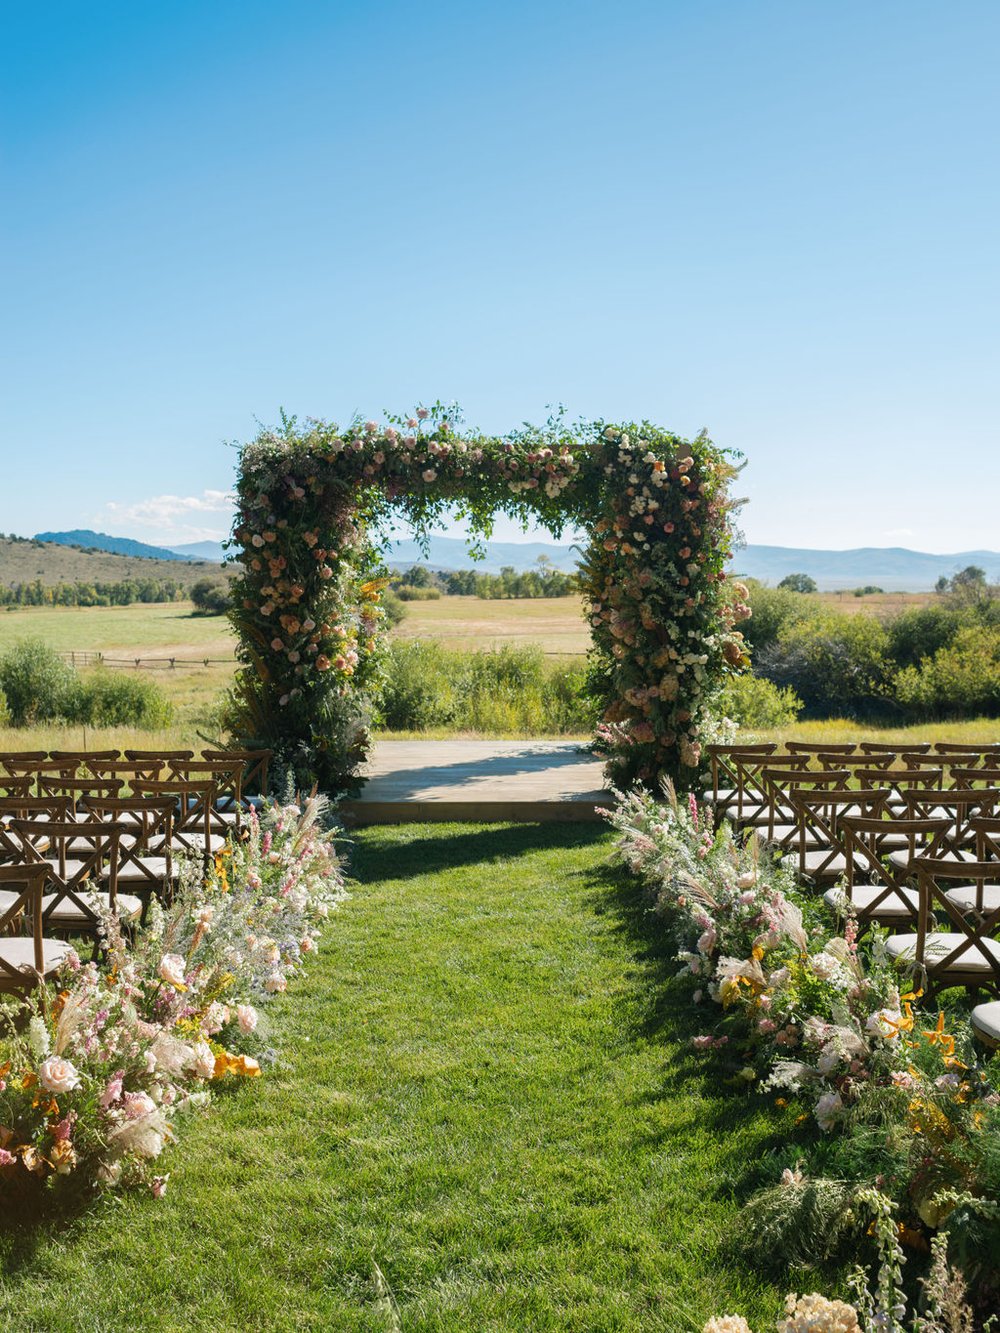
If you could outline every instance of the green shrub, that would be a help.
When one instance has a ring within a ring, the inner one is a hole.
[[[481,652],[448,651],[435,642],[403,641],[390,645],[381,711],[382,724],[392,730],[424,730],[437,727],[486,732],[518,732],[541,735],[590,730],[597,715],[585,688],[587,675],[584,665],[549,664],[540,649],[509,645]]]
[[[394,589],[386,587],[380,595],[380,603],[385,613],[387,627],[392,628],[399,624],[406,615],[406,607]]]
[[[780,686],[792,688],[802,701],[805,717],[880,717],[892,711],[891,686],[894,670],[888,655],[889,638],[884,624],[868,615],[841,615],[825,612],[781,628],[777,641],[756,655],[755,672]]]
[[[194,605],[197,614],[206,615],[223,614],[229,610],[231,603],[230,591],[227,584],[206,577],[193,584],[190,590],[190,598]]]
[[[78,678],[74,685],[69,716],[72,721],[94,727],[126,726],[144,730],[156,730],[169,725],[173,715],[173,707],[153,681],[140,675],[100,668]]]
[[[76,674],[56,651],[39,638],[27,638],[18,641],[0,657],[0,687],[5,695],[11,721],[17,727],[67,716],[71,707]]]
[[[434,586],[417,586],[405,584],[398,586],[394,591],[403,602],[416,601],[439,600],[442,595],[440,589]]]
[[[902,612],[886,624],[889,640],[888,652],[898,667],[917,666],[924,658],[932,656],[940,649],[951,643],[962,626],[962,617],[956,608],[945,605],[934,605]]]
[[[952,642],[938,649],[933,656],[924,658],[918,666],[907,667],[898,674],[895,684],[896,697],[901,706],[924,719],[936,717],[959,718],[965,716],[1000,715],[1000,629],[981,626],[967,626],[959,631]]]
[[[454,718],[456,703],[447,653],[437,643],[414,640],[391,643],[387,657],[387,677],[382,693],[381,713],[384,726],[394,730],[419,730],[448,725]]]
[[[791,688],[776,686],[773,681],[748,674],[732,677],[726,684],[720,696],[719,711],[743,727],[754,729],[773,729],[788,725],[796,721],[802,709],[802,701]]]
[[[5,693],[0,688],[0,727],[7,727],[11,725],[12,720]]]
[[[751,618],[739,625],[753,655],[776,641],[782,629],[786,626],[800,622],[818,611],[815,605],[801,596],[786,589],[775,589],[752,580],[747,583],[750,595],[749,600],[752,612]]]

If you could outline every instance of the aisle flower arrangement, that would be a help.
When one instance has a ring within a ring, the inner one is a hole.
[[[727,579],[724,567],[731,550],[732,461],[703,435],[690,442],[652,425],[567,424],[560,418],[497,438],[461,430],[457,413],[437,405],[386,422],[356,420],[343,429],[321,421],[264,432],[242,449],[230,559],[238,564],[233,621],[239,635],[235,727],[244,741],[268,745],[301,785],[318,778],[326,791],[349,789],[368,744],[367,721],[380,682],[381,560],[374,542],[391,517],[405,517],[421,539],[452,504],[459,507],[478,543],[489,536],[495,514],[541,523],[558,535],[566,524],[584,528],[592,537],[583,565],[587,612],[594,639],[594,686],[606,709],[599,736],[617,782],[656,784],[664,773],[686,786],[697,776],[707,702],[723,676],[747,661],[737,623],[749,615],[746,588]]]
[[[997,1061],[988,1062],[975,1047],[964,1011],[924,1010],[920,991],[888,962],[879,931],[860,939],[854,921],[837,930],[822,902],[804,892],[790,868],[767,857],[755,840],[739,842],[725,820],[716,830],[709,809],[667,788],[665,801],[638,790],[621,796],[608,816],[618,832],[617,853],[648,887],[656,912],[675,939],[693,1013],[705,1014],[703,1030],[692,1038],[692,1048],[709,1054],[734,1088],[752,1089],[771,1099],[784,1124],[794,1110],[786,1162],[777,1164],[775,1183],[747,1205],[758,1253],[806,1265],[864,1245],[864,1227],[859,1230],[858,1191],[877,1186],[897,1211],[901,1233],[909,1246],[925,1253],[939,1228],[947,1234],[953,1254],[980,1293],[1000,1290],[1000,1220],[1000,1102]]]
[[[105,1188],[147,1182],[157,1196],[166,1190],[167,1174],[160,1170],[161,1153],[176,1138],[182,1117],[209,1104],[213,1090],[227,1081],[256,1078],[277,1057],[266,1041],[266,1006],[318,947],[325,921],[344,896],[343,876],[330,834],[321,827],[324,799],[314,796],[301,807],[290,803],[247,815],[245,840],[228,845],[205,875],[200,858],[184,861],[175,900],[166,910],[153,901],[147,922],[130,942],[123,939],[112,918],[107,921],[106,960],[84,964],[72,954],[56,984],[34,994],[28,1005],[9,1003],[0,1013],[0,1199],[16,1199],[44,1188]]]

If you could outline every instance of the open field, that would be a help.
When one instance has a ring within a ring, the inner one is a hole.
[[[175,723],[167,733],[157,733],[163,744],[199,744],[202,732],[212,735],[211,709],[232,677],[233,636],[225,617],[193,617],[190,602],[110,608],[18,608],[0,612],[0,653],[18,638],[37,635],[61,652],[103,652],[113,658],[162,658],[195,659],[196,664],[170,668],[166,662],[147,669],[175,705]],[[393,634],[402,639],[437,639],[451,649],[473,649],[508,643],[535,645],[554,657],[584,655],[590,639],[578,598],[485,601],[474,597],[449,597],[437,601],[408,603],[406,618]],[[888,741],[952,739],[971,743],[1000,737],[1000,720],[985,719],[882,730],[843,719],[797,723],[765,738],[818,740],[879,739]],[[74,731],[73,744],[82,743],[80,729],[45,728],[0,731],[0,748],[53,748],[69,745],[68,731]],[[90,733],[89,745],[141,747],[146,735],[121,730]],[[843,597],[844,610],[871,605],[876,598],[855,599]],[[913,604],[933,599],[934,594],[908,594]],[[419,734],[442,738],[455,733],[441,729]],[[819,599],[840,603],[839,594],[818,594]],[[404,740],[413,733],[387,733]],[[897,602],[901,594],[889,594],[886,599]]]

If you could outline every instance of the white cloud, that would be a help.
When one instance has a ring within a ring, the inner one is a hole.
[[[133,536],[143,540],[175,545],[188,542],[223,539],[228,533],[236,496],[227,491],[206,489],[200,495],[186,496],[163,494],[133,503],[107,502],[97,523],[112,530],[113,535]],[[219,516],[214,522],[210,516]]]

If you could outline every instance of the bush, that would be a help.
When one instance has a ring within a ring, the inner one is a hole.
[[[7,727],[11,725],[11,715],[8,706],[6,696],[1,688],[0,690],[0,727]]]
[[[0,659],[0,687],[5,695],[10,718],[14,726],[23,726],[67,716],[77,675],[56,651],[39,638],[26,638],[15,643]]]
[[[387,627],[394,627],[402,621],[406,614],[406,607],[401,599],[393,589],[386,587],[380,595],[380,604],[385,614]]]
[[[895,690],[899,704],[923,718],[1000,715],[1000,628],[969,626],[960,630],[954,640],[916,666],[907,667],[897,675]]]
[[[881,621],[866,615],[841,615],[822,613],[782,628],[777,641],[758,654],[754,665],[757,674],[794,691],[802,701],[805,716],[814,718],[847,717],[879,717],[891,710],[890,695],[893,667],[888,656],[889,636]]]
[[[517,732],[542,735],[588,730],[596,723],[596,711],[586,692],[586,668],[582,665],[548,664],[540,649],[507,645],[498,649],[476,652],[448,651],[435,642],[403,641],[390,645],[381,712],[383,726],[395,730],[423,730],[438,727],[487,732]]]
[[[448,725],[454,717],[456,704],[447,655],[438,643],[414,640],[392,643],[387,654],[387,679],[383,688],[381,712],[384,726],[394,730],[419,730]]]
[[[889,652],[898,667],[917,666],[924,658],[932,656],[940,649],[951,643],[962,626],[962,619],[956,609],[948,606],[929,606],[903,612],[888,622]]]
[[[414,601],[436,600],[442,597],[440,589],[434,586],[418,586],[403,584],[394,589],[397,595],[403,602]]]
[[[190,598],[194,605],[197,614],[206,615],[223,614],[229,610],[231,603],[231,598],[229,586],[209,578],[205,578],[193,584],[190,590]]]
[[[721,693],[718,711],[743,727],[754,729],[774,729],[788,725],[796,721],[803,707],[801,700],[791,688],[777,686],[770,680],[747,674],[731,677]]]
[[[814,605],[798,595],[786,589],[772,588],[751,580],[748,584],[752,616],[740,626],[752,654],[758,652],[776,641],[783,627],[797,623],[811,615],[819,613]]]
[[[74,722],[94,727],[126,726],[144,730],[155,730],[169,725],[173,715],[173,707],[153,681],[139,675],[100,668],[78,679],[74,684],[68,716]]]
[[[817,584],[812,577],[804,573],[792,573],[781,580],[778,585],[778,589],[786,589],[798,594],[809,594],[817,592]]]

